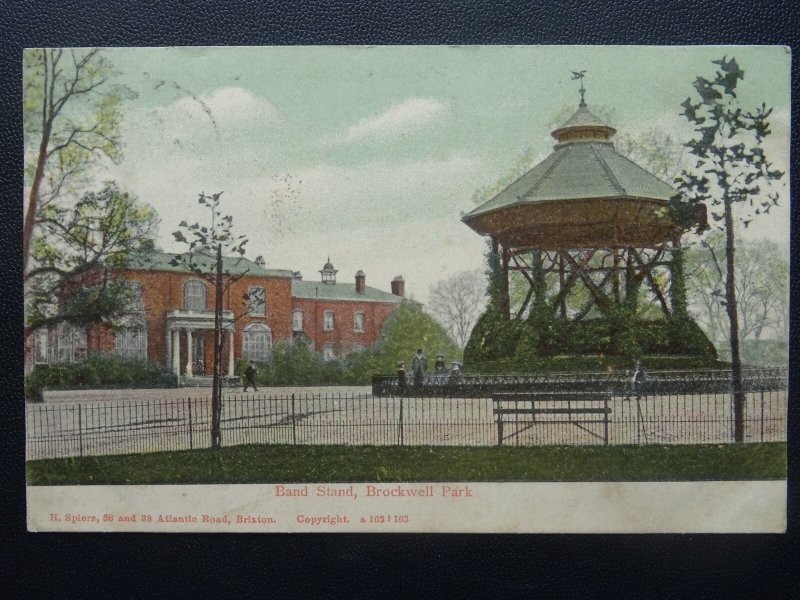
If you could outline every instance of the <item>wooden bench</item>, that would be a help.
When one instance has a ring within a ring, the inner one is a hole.
[[[504,440],[509,439],[539,424],[572,424],[608,444],[608,430],[611,394],[607,392],[587,391],[567,392],[496,393],[492,395],[493,411],[497,423],[498,445],[502,445]],[[602,424],[602,435],[586,426],[591,424]],[[512,434],[505,435],[505,425],[517,425]],[[557,418],[541,419],[537,420],[537,415],[555,415]],[[531,419],[519,419],[520,415]],[[509,415],[516,418],[509,420]]]

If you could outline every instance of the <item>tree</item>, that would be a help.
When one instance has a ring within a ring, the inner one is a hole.
[[[789,264],[777,244],[767,240],[755,241],[740,241],[736,256],[736,276],[735,287],[738,306],[740,340],[760,340],[763,336],[781,339],[787,333]],[[706,331],[713,341],[729,343],[729,330],[724,298],[724,288],[726,277],[725,248],[725,237],[722,231],[715,231],[687,252],[687,283],[692,308]]]
[[[207,226],[196,222],[190,225],[185,220],[179,224],[180,230],[173,232],[176,241],[187,244],[189,249],[172,260],[173,266],[182,266],[211,283],[215,289],[215,314],[213,360],[212,403],[212,420],[211,435],[212,447],[217,448],[221,447],[221,408],[222,394],[221,361],[223,346],[223,296],[233,282],[239,279],[246,271],[233,275],[229,264],[226,268],[222,255],[238,254],[242,258],[245,252],[244,247],[248,241],[245,235],[234,236],[231,215],[222,215],[220,209],[221,192],[211,195],[207,195],[201,192],[198,199],[199,204],[210,210],[210,222]],[[253,300],[245,294],[243,298],[245,309]]]
[[[121,99],[131,91],[121,86],[110,86],[109,80],[113,73],[111,64],[98,49],[32,49],[24,51],[23,88],[23,111],[26,151],[26,177],[30,188],[23,230],[23,272],[27,272],[33,236],[39,212],[54,202],[72,185],[86,179],[91,163],[102,155],[116,161],[121,155],[119,132],[120,114],[118,110]]]
[[[482,280],[482,272],[478,270],[461,272],[439,282],[430,288],[430,299],[428,305],[428,309],[444,327],[452,339],[463,349],[469,337],[471,330],[484,308],[486,299],[485,285]]]
[[[417,303],[404,302],[386,319],[379,336],[370,351],[375,355],[375,367],[380,372],[394,372],[398,361],[409,361],[417,348],[423,348],[429,359],[434,354],[440,352],[448,359],[459,359],[461,355],[460,350],[447,334],[443,327],[431,316],[425,313]]]
[[[112,181],[98,192],[86,193],[69,209],[53,204],[45,205],[39,212],[38,227],[31,254],[33,265],[26,275],[26,325],[28,330],[64,322],[85,325],[96,323],[109,324],[125,313],[131,300],[131,291],[126,280],[112,276],[115,269],[124,268],[131,254],[153,247],[152,239],[158,220],[155,211],[131,194],[122,192]]]
[[[654,127],[637,134],[624,133],[615,135],[615,147],[619,153],[645,168],[650,172],[665,181],[672,182],[680,172],[686,161],[686,150],[680,142],[670,134],[658,128]]]
[[[711,61],[719,67],[711,80],[698,75],[693,84],[696,94],[695,101],[690,96],[682,104],[683,114],[693,126],[695,134],[686,145],[689,152],[696,160],[695,167],[684,170],[676,180],[684,203],[690,206],[701,204],[710,205],[713,222],[725,232],[725,277],[724,302],[729,324],[734,404],[734,437],[737,442],[744,442],[744,397],[739,346],[739,321],[736,285],[735,252],[736,246],[734,225],[738,221],[745,227],[758,215],[765,213],[778,202],[778,192],[769,190],[772,183],[784,175],[767,160],[762,141],[770,134],[768,118],[773,110],[764,104],[749,111],[743,110],[738,103],[736,88],[745,75],[734,58]]]

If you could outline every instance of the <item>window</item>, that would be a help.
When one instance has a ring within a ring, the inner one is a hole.
[[[353,319],[353,330],[356,332],[364,332],[364,328],[365,316],[363,312],[354,312]]]
[[[303,311],[299,309],[295,309],[293,312],[293,331],[303,331],[303,324],[304,326],[303,320],[304,318]]]
[[[36,331],[34,339],[34,358],[35,364],[46,364],[48,361],[48,341],[49,333],[47,329],[41,329]]]
[[[327,343],[323,345],[323,359],[326,361],[331,361],[336,358],[335,351],[335,347],[333,343]]]
[[[57,348],[55,354],[55,361],[63,363],[72,363],[79,362],[85,359],[87,354],[87,338],[85,329],[66,323],[61,323],[58,328],[57,341]]]
[[[324,331],[334,331],[334,312],[331,310],[324,310],[324,318],[323,327]]]
[[[270,358],[272,338],[270,328],[266,325],[262,323],[252,323],[244,329],[242,337],[242,357],[248,360],[253,360],[257,362],[267,362]]]
[[[184,294],[184,309],[190,311],[205,311],[207,306],[206,301],[206,286],[202,281],[192,280],[185,283]]]
[[[137,327],[126,327],[115,332],[115,354],[120,357],[130,359],[147,360],[147,331],[146,327],[139,326]]]
[[[128,304],[127,308],[127,312],[140,313],[145,311],[142,290],[142,283],[134,281],[129,281],[128,286],[131,298]]]
[[[354,353],[360,353],[365,351],[366,347],[365,346],[357,342],[352,344],[352,350],[350,350]]]
[[[247,312],[251,315],[264,316],[266,313],[266,307],[265,288],[252,286],[248,288]]]

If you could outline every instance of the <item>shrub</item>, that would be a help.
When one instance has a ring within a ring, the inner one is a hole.
[[[97,353],[91,355],[81,363],[69,364],[36,365],[25,379],[24,391],[26,399],[39,400],[44,388],[69,389],[116,387],[177,387],[177,378],[159,365],[140,360],[124,359],[113,355]]]

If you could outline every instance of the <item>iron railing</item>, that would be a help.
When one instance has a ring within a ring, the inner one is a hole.
[[[615,444],[688,444],[733,442],[732,394],[709,375],[704,384],[690,391],[682,383],[678,390],[674,379],[651,380],[639,391],[615,381],[573,382],[570,390],[566,379],[542,393],[530,386],[526,390],[498,388],[483,397],[437,396],[378,396],[370,394],[224,395],[222,414],[222,445],[229,446],[248,444],[419,445],[457,446]],[[126,454],[211,447],[210,399],[198,397],[175,400],[26,404],[26,453],[28,460],[75,456]],[[786,441],[787,415],[786,381],[779,387],[771,378],[748,379],[745,388],[745,441]],[[534,408],[528,397],[538,393]],[[601,399],[594,404],[585,402],[596,396]]]
[[[460,374],[453,376],[449,374],[433,374],[425,377],[420,386],[415,386],[412,378],[408,377],[402,389],[396,376],[376,376],[372,378],[372,391],[374,396],[421,396],[486,397],[498,392],[605,390],[623,394],[630,388],[632,373],[617,371],[608,372],[517,374]],[[643,388],[665,392],[689,394],[704,392],[728,393],[731,388],[731,372],[727,370],[694,370],[678,371],[648,371]],[[750,392],[764,389],[773,390],[786,389],[789,369],[777,367],[758,368],[748,367],[743,370],[743,388]]]

